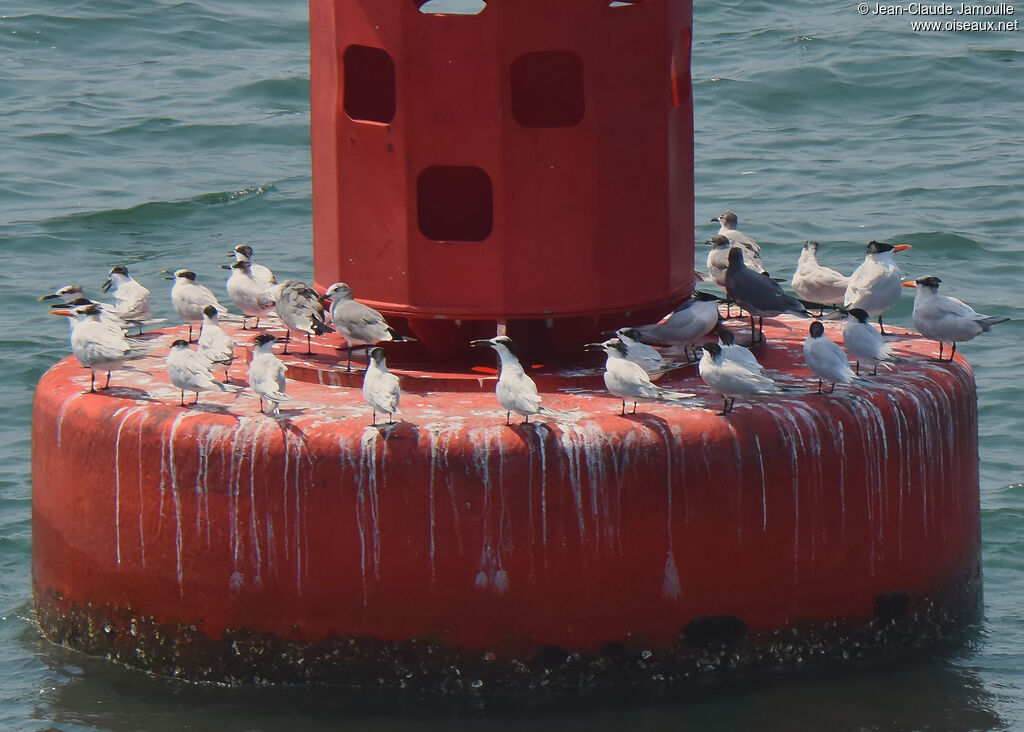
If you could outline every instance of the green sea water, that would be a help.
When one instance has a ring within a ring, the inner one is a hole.
[[[939,275],[945,291],[986,312],[1016,319],[961,347],[975,369],[979,390],[985,619],[965,645],[877,671],[771,684],[696,700],[534,708],[483,702],[451,703],[328,689],[195,687],[130,671],[54,646],[41,638],[30,617],[30,434],[32,390],[43,371],[68,353],[66,323],[46,316],[36,297],[74,281],[95,296],[110,266],[123,262],[153,290],[156,315],[172,316],[158,273],[187,266],[214,285],[229,247],[247,241],[282,276],[311,277],[312,265],[308,79],[308,13],[305,4],[243,0],[6,0],[0,7],[0,320],[6,390],[0,439],[0,730],[445,730],[449,729],[922,730],[1024,729],[1024,481],[1021,293],[1024,284],[1024,32],[913,32],[909,16],[860,15],[854,3],[699,2],[695,10],[693,65],[696,137],[696,241],[701,242],[717,230],[708,220],[727,208],[739,212],[741,227],[760,241],[773,274],[791,275],[803,240],[819,240],[821,261],[849,273],[871,238],[914,245],[900,259],[906,276]],[[887,319],[909,327],[912,298],[909,293]]]

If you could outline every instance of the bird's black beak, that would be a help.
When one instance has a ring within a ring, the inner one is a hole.
[[[105,293],[110,289],[113,283],[111,279],[107,279],[101,286],[101,291]]]
[[[589,343],[584,345],[584,351],[603,350],[603,344],[599,343]]]
[[[715,218],[711,218],[710,221],[716,223],[720,223],[720,218],[718,217],[713,217]]]
[[[219,266],[222,269],[228,269],[226,270],[232,269],[232,266],[231,265],[223,264]]]
[[[477,339],[479,340],[474,340],[470,342],[470,347],[487,346],[492,346],[490,340],[486,339]]]
[[[37,302],[42,302],[46,300],[53,299],[59,297],[57,294],[48,294],[38,298]]]

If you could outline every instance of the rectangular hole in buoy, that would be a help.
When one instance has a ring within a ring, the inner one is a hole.
[[[483,0],[412,0],[421,13],[436,16],[459,15],[478,15],[486,9],[487,3]]]
[[[523,127],[541,128],[566,127],[577,125],[583,118],[585,109],[583,62],[579,55],[569,50],[524,53],[513,61],[510,70],[511,111],[516,122]]]
[[[383,49],[359,45],[350,45],[343,51],[343,81],[344,85],[343,106],[346,113],[352,120],[388,124],[392,122],[396,111],[396,90],[395,67],[390,55]]]
[[[482,241],[490,235],[493,227],[493,189],[491,179],[485,171],[475,166],[445,166],[439,165],[426,168],[417,177],[417,215],[420,231],[429,239],[436,241]]]

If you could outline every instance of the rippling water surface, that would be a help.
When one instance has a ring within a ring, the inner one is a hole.
[[[6,0],[0,7],[0,144],[0,267],[5,385],[0,443],[0,729],[74,730],[535,729],[983,730],[1024,728],[1024,453],[1021,449],[1023,331],[1018,319],[962,347],[976,371],[979,389],[986,618],[968,645],[880,671],[770,685],[694,701],[534,709],[432,703],[323,689],[235,689],[192,687],[113,667],[42,641],[30,619],[30,431],[32,390],[44,369],[67,354],[66,325],[44,316],[36,297],[69,282],[82,282],[93,296],[110,266],[122,262],[159,294],[159,271],[187,266],[217,284],[225,250],[244,240],[282,275],[308,277],[312,269],[307,10],[303,4],[262,1]],[[696,126],[696,210],[698,243],[716,231],[707,220],[729,207],[740,213],[741,227],[761,241],[774,274],[790,275],[804,239],[818,239],[823,262],[851,271],[871,238],[914,244],[901,260],[907,276],[939,275],[944,289],[988,313],[1020,317],[1024,231],[1024,33],[913,33],[907,17],[860,16],[852,3],[750,1],[701,4],[696,8],[693,68]],[[910,294],[893,311],[891,321],[909,326]],[[169,315],[169,300],[156,296],[156,308]]]

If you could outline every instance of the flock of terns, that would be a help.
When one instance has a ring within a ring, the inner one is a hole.
[[[642,401],[678,402],[696,395],[661,387],[653,382],[669,371],[696,360],[702,381],[725,398],[721,415],[731,411],[736,397],[779,393],[792,387],[780,385],[722,324],[720,304],[737,305],[750,316],[751,345],[764,341],[763,318],[787,314],[813,318],[803,348],[804,363],[818,378],[818,393],[860,379],[860,362],[876,367],[897,361],[885,336],[882,314],[899,299],[903,287],[916,287],[912,322],[922,335],[938,342],[941,362],[944,343],[951,343],[950,361],[958,344],[1010,318],[981,315],[960,300],[938,294],[939,278],[930,275],[905,283],[892,255],[910,247],[871,241],[863,263],[848,277],[817,263],[817,242],[806,242],[790,285],[798,297],[787,294],[766,269],[758,242],[738,230],[736,214],[728,210],[715,219],[721,230],[708,240],[707,277],[726,291],[725,298],[699,290],[656,324],[621,328],[604,342],[587,344],[584,349],[605,352],[604,382],[609,392],[622,400],[622,414]],[[227,370],[235,358],[235,341],[221,326],[220,319],[246,322],[276,316],[286,327],[283,354],[292,332],[306,335],[308,353],[312,337],[336,331],[347,340],[349,372],[352,350],[362,348],[368,352],[362,391],[375,425],[378,411],[393,421],[401,396],[399,378],[388,371],[381,343],[413,339],[394,330],[379,312],[356,300],[349,285],[335,282],[323,295],[301,280],[278,281],[270,269],[255,262],[252,246],[239,245],[227,256],[235,258],[225,289],[241,316],[231,315],[209,288],[199,284],[195,273],[185,269],[164,273],[172,280],[171,301],[176,314],[189,325],[188,338],[174,340],[166,356],[166,370],[185,407],[185,392],[195,392],[195,405],[202,391],[238,392],[241,387],[228,381]],[[71,317],[71,349],[82,366],[90,370],[90,392],[96,390],[96,373],[106,371],[106,388],[113,370],[130,367],[132,360],[151,355],[146,343],[126,335],[130,330],[163,321],[151,317],[150,292],[120,265],[113,267],[101,289],[113,297],[114,304],[85,299],[82,286],[67,286],[38,299],[60,299],[51,312]],[[470,342],[472,346],[493,348],[501,361],[495,393],[509,424],[513,412],[523,417],[557,414],[542,405],[538,389],[520,363],[515,344],[505,335]],[[281,403],[286,401],[286,365],[272,352],[279,339],[263,330],[251,340],[253,351],[248,370],[248,385],[259,398],[261,410],[279,416]],[[844,317],[843,348],[826,336],[822,319]],[[677,364],[663,354],[664,347],[682,347],[688,361]],[[695,346],[695,342],[714,332],[719,342]],[[200,326],[195,350],[192,346],[194,324]],[[214,375],[223,368],[223,381]]]

